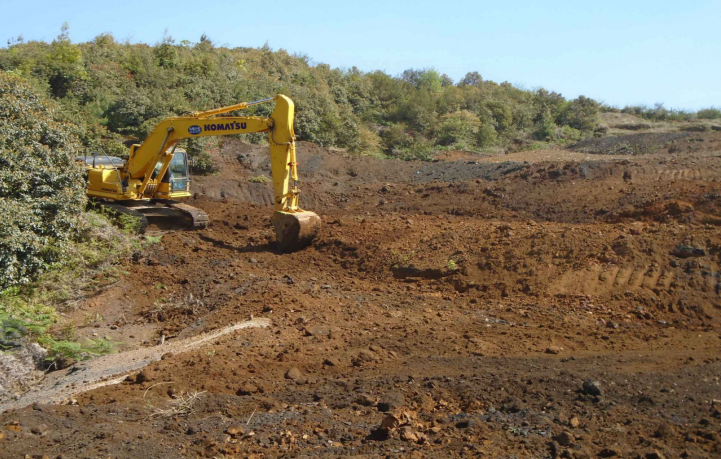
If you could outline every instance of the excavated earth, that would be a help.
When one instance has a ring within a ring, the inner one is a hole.
[[[209,212],[211,227],[197,232],[150,228],[163,239],[122,268],[129,273],[68,313],[81,336],[106,336],[121,343],[119,361],[135,349],[164,346],[253,318],[271,320],[268,328],[240,329],[185,352],[166,352],[142,371],[86,392],[79,377],[75,393],[61,404],[34,403],[21,409],[23,397],[0,416],[0,456],[4,458],[43,457],[86,458],[276,457],[507,458],[721,458],[721,132],[706,132],[628,142],[587,143],[574,150],[541,150],[493,156],[448,151],[440,161],[423,163],[352,157],[304,143],[298,147],[304,207],[321,215],[324,226],[311,247],[293,254],[276,255],[272,244],[270,184],[256,183],[270,174],[265,147],[227,141],[217,159],[222,172],[195,180],[196,197],[188,202]],[[92,361],[46,374],[48,379],[84,370]]]

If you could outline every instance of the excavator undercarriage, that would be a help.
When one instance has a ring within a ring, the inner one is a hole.
[[[104,208],[112,215],[127,215],[137,219],[135,230],[139,233],[145,233],[150,221],[156,221],[162,228],[175,228],[202,229],[207,227],[209,223],[208,215],[203,210],[186,204],[171,200],[133,201],[115,202],[98,201],[94,200],[91,205]]]

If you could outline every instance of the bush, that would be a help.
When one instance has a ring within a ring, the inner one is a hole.
[[[699,119],[721,119],[721,110],[716,108],[711,107],[713,108],[703,109],[698,111],[697,115]]]
[[[79,228],[78,217],[84,208],[86,200],[81,167],[74,162],[74,157],[80,154],[81,146],[75,127],[62,116],[55,104],[42,99],[23,78],[0,71],[0,214],[3,218],[0,227],[0,290],[13,285],[27,283],[51,264],[61,260],[69,242],[77,233]]]
[[[209,174],[215,172],[215,166],[211,155],[205,152],[201,152],[203,153],[198,154],[192,158],[192,162],[191,171],[198,174]]]
[[[440,118],[440,123],[437,144],[447,146],[456,145],[462,148],[471,148],[475,147],[481,122],[477,115],[467,110],[462,110],[457,112],[444,115]]]
[[[478,130],[477,139],[477,145],[482,148],[490,147],[496,144],[498,136],[496,131],[492,125],[488,124],[482,124]]]
[[[577,99],[570,101],[560,115],[560,124],[567,125],[580,131],[591,132],[598,126],[598,115],[600,111],[600,104],[592,99],[587,98],[580,95]]]

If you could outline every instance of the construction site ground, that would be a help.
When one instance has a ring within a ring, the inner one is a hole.
[[[163,239],[123,267],[127,274],[65,314],[78,325],[78,337],[105,337],[121,342],[114,369],[99,377],[90,360],[44,376],[51,382],[74,377],[66,398],[53,404],[36,389],[13,401],[0,416],[0,457],[129,458],[273,458],[278,457],[501,458],[721,458],[721,131],[660,136],[649,132],[629,141],[604,139],[569,149],[525,151],[501,156],[447,151],[436,162],[407,162],[350,156],[305,143],[299,145],[301,204],[322,216],[323,226],[313,245],[299,252],[280,255],[273,248],[271,187],[260,176],[270,177],[267,147],[228,141],[216,159],[222,172],[194,179],[195,198],[187,201],[210,214],[211,227],[198,231],[171,231],[151,224],[150,234]],[[153,347],[156,357],[141,371],[125,366],[133,352]],[[237,328],[216,335],[202,335],[251,320],[263,320],[263,328]],[[172,344],[201,336],[214,336],[191,348]]]

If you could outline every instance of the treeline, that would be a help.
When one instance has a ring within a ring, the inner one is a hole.
[[[530,141],[575,139],[592,135],[597,128],[598,103],[583,96],[569,102],[557,93],[540,89],[533,91],[519,89],[510,84],[484,81],[478,72],[469,72],[459,83],[432,69],[408,70],[395,77],[380,71],[364,72],[357,69],[335,69],[325,64],[312,64],[308,56],[292,55],[283,50],[217,47],[208,37],[202,36],[197,43],[178,42],[167,36],[156,45],[119,43],[109,34],[104,34],[87,43],[71,43],[66,25],[59,36],[50,43],[17,40],[0,50],[0,69],[26,77],[39,89],[57,100],[82,126],[85,143],[99,143],[116,155],[122,152],[118,139],[122,136],[142,139],[162,118],[187,112],[265,98],[280,92],[289,95],[297,106],[296,131],[300,139],[361,153],[379,153],[402,158],[428,158],[435,150],[446,147],[476,150],[498,145],[522,145]],[[262,104],[243,113],[265,116],[273,108]],[[257,135],[250,141],[261,141]]]
[[[687,110],[677,109],[667,109],[664,105],[659,103],[651,107],[640,105],[627,106],[622,109],[611,107],[601,107],[604,112],[613,112],[630,114],[652,121],[679,121],[710,120],[721,119],[721,109],[713,107],[700,110],[696,112]]]

